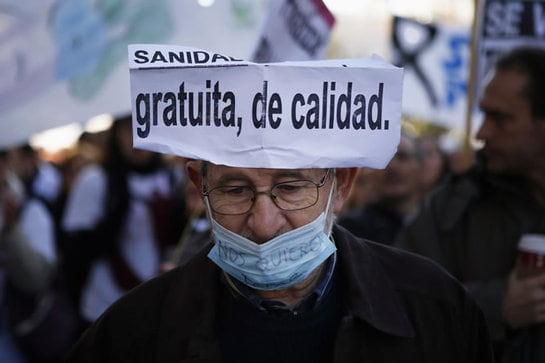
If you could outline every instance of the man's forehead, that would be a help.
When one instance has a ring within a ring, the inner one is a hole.
[[[318,168],[312,169],[285,169],[263,168],[242,168],[211,164],[209,163],[207,167],[207,178],[224,179],[254,179],[281,178],[285,177],[302,178],[308,177],[321,176],[328,169],[322,169]]]
[[[513,69],[508,69],[504,70],[499,70],[493,73],[493,77],[490,78],[486,84],[484,95],[490,94],[499,97],[524,97],[524,91],[526,88],[528,80],[528,75],[520,71]]]

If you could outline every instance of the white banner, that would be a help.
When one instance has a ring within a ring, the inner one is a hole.
[[[216,53],[188,47],[153,45],[129,45],[129,58],[133,115],[134,147],[191,158],[207,160],[216,164],[245,167],[284,168],[337,167],[362,166],[377,168],[384,168],[395,152],[399,141],[403,70],[389,64],[378,58],[257,64]]]
[[[335,21],[334,16],[321,0],[277,0],[270,2],[268,14],[262,31],[253,54],[250,58],[253,62],[262,63],[268,62],[314,60],[323,58],[329,44],[330,33]]]
[[[25,141],[34,133],[58,126],[76,122],[82,123],[99,114],[110,113],[117,116],[130,112],[130,89],[126,55],[128,43],[153,43],[164,42],[195,45],[247,57],[250,53],[256,41],[264,12],[261,2],[242,0],[216,0],[211,7],[200,6],[197,1],[161,0],[131,0],[109,1],[87,0],[0,0],[0,147],[6,147]]]
[[[395,17],[393,22],[392,41],[392,60],[394,64],[404,67],[405,71],[403,110],[404,115],[442,126],[448,129],[464,130],[467,99],[467,83],[469,72],[470,50],[469,29],[459,26],[450,26],[439,24],[421,23],[411,19]]]

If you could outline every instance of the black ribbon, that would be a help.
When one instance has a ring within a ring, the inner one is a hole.
[[[431,46],[433,40],[437,34],[437,26],[424,24],[413,20],[399,17],[394,17],[393,26],[393,39],[394,51],[397,52],[398,59],[396,63],[397,66],[402,66],[406,68],[412,68],[418,78],[421,82],[425,90],[429,97],[431,104],[435,107],[438,103],[438,98],[429,80],[418,63],[418,58],[425,49]],[[421,43],[416,46],[411,50],[405,49],[405,45],[401,40],[402,35],[401,26],[402,22],[410,22],[423,28],[427,35],[422,39]]]

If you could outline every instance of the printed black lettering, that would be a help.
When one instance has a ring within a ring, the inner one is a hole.
[[[172,92],[167,92],[164,96],[163,101],[167,104],[163,111],[163,119],[165,126],[172,126],[176,125],[176,95]]]
[[[185,115],[185,102],[187,98],[187,96],[185,92],[185,89],[184,82],[182,82],[179,87],[178,97],[179,107],[179,120],[180,126],[187,126],[187,118]]]
[[[192,91],[188,96],[188,106],[189,122],[191,126],[202,125],[202,117],[203,111],[202,107],[203,105],[202,92],[198,92],[196,96]],[[197,101],[195,101],[195,97],[197,97]]]
[[[149,62],[148,56],[148,52],[145,50],[137,50],[135,53],[135,63],[141,64]]]
[[[228,62],[230,59],[227,57],[217,53],[214,53],[212,57],[211,62],[217,62],[218,60],[222,60]]]
[[[158,118],[157,120],[158,112],[158,106],[162,99],[162,93],[158,92],[160,93],[154,93],[153,96],[153,124],[155,127],[158,123]]]
[[[352,116],[352,125],[355,130],[363,129],[367,128],[365,126],[366,104],[366,100],[365,95],[359,94],[355,97],[354,104],[355,108],[354,113]]]
[[[182,52],[168,52],[168,58],[170,63],[174,63],[176,62],[180,63],[184,63],[184,53]]]
[[[154,63],[158,62],[167,63],[167,59],[164,56],[160,51],[156,51],[153,56],[150,62],[150,63]]]
[[[280,126],[281,122],[281,117],[277,116],[276,118],[275,116],[282,113],[282,104],[280,95],[277,93],[272,93],[268,109],[268,115],[269,123],[273,129],[277,129]]]
[[[152,131],[152,127],[161,125],[167,127],[202,127],[226,127],[237,128],[237,136],[240,136],[242,127],[242,118],[236,116],[235,101],[235,95],[232,91],[222,93],[219,81],[212,84],[212,80],[205,80],[205,91],[188,91],[184,82],[180,84],[177,92],[159,92],[138,94],[134,102],[136,111],[136,119],[138,123],[137,132],[138,137],[147,138]],[[279,106],[275,102],[275,113]]]
[[[322,111],[322,128],[325,128],[326,126],[327,103],[328,86],[328,82],[323,82],[323,90],[322,97],[323,102]]]
[[[213,117],[214,125],[216,126],[220,126],[221,124],[221,119],[219,116],[219,102],[221,98],[221,92],[219,92],[219,82],[216,82],[214,86],[214,90],[212,94],[213,104]],[[227,93],[224,97],[224,102],[226,102]],[[229,93],[232,95],[232,92],[226,92]]]
[[[193,52],[194,63],[199,64],[207,63],[209,61],[210,57],[211,56],[207,53],[203,51],[197,51]]]
[[[221,62],[239,62],[243,60],[216,53],[210,53],[201,50],[195,51],[166,51],[157,50],[151,54],[146,50],[141,49],[134,52],[134,62],[138,64],[152,63],[191,64],[201,64]]]
[[[389,127],[389,120],[383,120],[382,115],[384,84],[379,82],[378,87],[378,92],[367,97],[362,94],[354,94],[353,85],[352,81],[347,83],[343,91],[336,82],[324,82],[322,85],[322,94],[321,98],[317,93],[310,93],[305,100],[304,94],[296,93],[292,99],[291,110],[291,120],[292,124],[295,129],[300,129],[305,126],[308,130],[315,129],[331,129],[335,128],[340,130],[353,128],[357,130],[369,128],[371,130],[387,130]]]
[[[330,97],[330,101],[329,120],[329,129],[332,129],[334,124],[334,120],[335,112],[334,113],[335,107],[335,96],[334,92],[336,88],[336,84],[335,82],[331,82],[331,91],[332,93]]]
[[[260,128],[264,128],[266,123],[266,115],[267,99],[268,81],[263,81],[263,91],[257,93],[254,97],[252,104],[252,118],[253,124],[256,129]],[[259,108],[261,112],[258,116],[258,108]]]
[[[311,106],[312,106],[307,112],[306,116],[307,124],[309,129],[314,128],[319,128],[319,115],[320,103],[319,96],[316,94],[312,94],[310,95],[309,95],[307,104]]]
[[[337,104],[337,109],[336,116],[337,122],[339,129],[349,129],[350,127],[351,101],[350,103],[351,98],[352,88],[352,82],[348,82],[347,89],[347,93],[344,93],[339,96]],[[344,112],[344,119],[343,116],[343,110]]]
[[[137,95],[135,102],[136,107],[136,120],[138,124],[144,128],[137,127],[137,133],[138,137],[143,138],[147,138],[150,132],[151,125],[149,121],[150,119],[150,96],[148,93],[144,94],[141,93]]]
[[[379,83],[379,90],[378,95],[372,95],[369,100],[368,111],[368,120],[370,130],[381,129],[382,127],[382,109],[383,87],[383,83]],[[373,119],[374,112],[376,114],[376,118]],[[374,111],[376,104],[376,112]]]
[[[291,112],[291,116],[293,127],[296,129],[300,129],[304,124],[305,118],[302,116],[298,117],[298,113],[296,112],[299,105],[301,106],[305,105],[304,97],[301,93],[297,93],[294,97],[292,103]]]

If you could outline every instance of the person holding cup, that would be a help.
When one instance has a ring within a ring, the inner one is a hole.
[[[442,183],[423,207],[414,221],[401,232],[397,245],[436,260],[464,284],[476,299],[485,313],[494,344],[496,357],[499,362],[545,362],[545,335],[538,332],[544,329],[545,315],[545,272],[529,276],[520,272],[525,269],[516,249],[524,233],[545,234],[545,101],[545,47],[519,47],[500,56],[486,81],[480,104],[484,119],[475,137],[484,142],[484,147],[477,153],[475,166],[464,174],[454,176]]]

